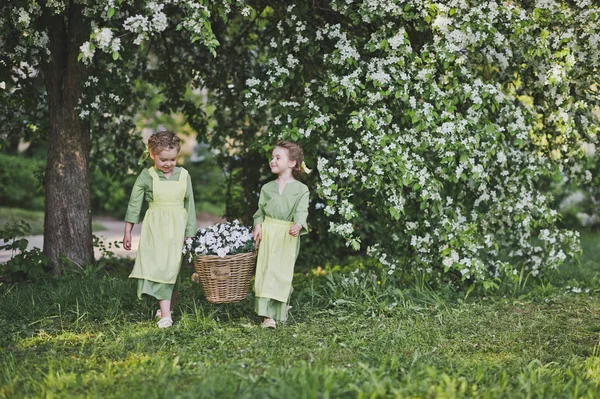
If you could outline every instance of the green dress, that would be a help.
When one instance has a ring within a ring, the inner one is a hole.
[[[137,179],[133,189],[125,221],[136,224],[139,220],[141,205],[144,198],[149,201],[149,208],[145,215],[136,262],[130,277],[139,279],[138,286],[138,297],[147,294],[159,299],[171,299],[173,289],[180,268],[183,242],[185,236],[193,236],[196,231],[196,222],[191,182],[188,172],[182,168],[175,168],[169,180],[162,172],[152,167],[143,171]]]
[[[300,238],[289,235],[289,229],[294,223],[302,224],[301,235],[307,234],[307,222],[309,198],[309,191],[307,186],[298,181],[288,182],[280,194],[277,181],[271,181],[263,186],[260,195],[258,209],[254,215],[254,226],[262,224],[262,239],[259,245],[254,289],[256,297],[255,309],[258,315],[272,318],[279,321],[285,321],[287,317],[288,304],[292,291],[292,281],[295,262],[299,252],[300,244]]]

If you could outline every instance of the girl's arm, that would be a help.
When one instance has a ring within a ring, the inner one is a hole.
[[[125,218],[125,228],[123,241],[123,245],[126,250],[131,250],[131,231],[134,225],[139,222],[141,215],[141,210],[147,184],[147,179],[151,179],[146,169],[138,176],[135,182],[131,193]],[[143,175],[148,174],[148,177]]]
[[[186,238],[195,236],[198,229],[194,198],[192,184],[190,176],[188,172],[187,181],[187,189],[186,194],[184,200],[184,206],[188,213],[188,215],[185,234]]]
[[[123,245],[124,249],[128,251],[131,250],[131,232],[134,225],[133,223],[125,222],[125,228],[123,240]]]
[[[253,221],[254,219],[253,226],[254,226],[253,233],[253,237],[255,242],[259,242],[262,238],[262,225],[265,216],[264,207],[266,203],[266,200],[264,192],[264,186],[261,190],[258,205],[258,209],[253,216]]]
[[[255,225],[252,233],[255,243],[261,242],[259,241],[262,240],[262,225],[260,224],[256,224],[258,225]]]
[[[140,222],[141,216],[141,211],[146,189],[149,183],[151,184],[152,180],[146,168],[138,177],[135,182],[131,193],[125,217],[125,222],[128,222],[132,224],[136,224]]]
[[[305,187],[297,203],[296,210],[294,214],[294,225],[290,229],[290,234],[294,236],[303,235],[308,233],[307,224],[308,211],[309,203],[309,193],[308,188]]]

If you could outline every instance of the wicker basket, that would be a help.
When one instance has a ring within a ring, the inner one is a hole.
[[[208,301],[212,303],[228,303],[241,301],[247,297],[249,286],[256,264],[256,254],[252,252],[233,255],[228,255],[223,258],[216,255],[207,255],[198,257],[194,261],[194,265],[196,272],[192,276],[192,280],[201,283],[205,294]]]

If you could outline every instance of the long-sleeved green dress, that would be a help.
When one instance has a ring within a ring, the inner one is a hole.
[[[140,222],[142,205],[144,199],[149,203],[150,209],[155,215],[159,208],[167,208],[162,211],[162,222],[159,218],[153,222],[159,226],[151,226],[152,221],[148,220],[148,212],[144,220],[136,264],[130,277],[138,278],[138,297],[145,293],[158,299],[170,299],[175,283],[173,276],[177,275],[181,260],[181,248],[183,244],[183,236],[192,236],[196,234],[197,226],[191,180],[189,174],[182,168],[176,167],[168,180],[162,171],[152,167],[142,171],[138,177],[133,187],[126,215],[125,221],[135,224]],[[154,184],[168,184],[162,189],[168,196],[172,194],[173,189],[183,190],[180,195],[167,200],[177,202],[174,209],[174,203],[156,203]],[[164,258],[160,265],[152,265],[153,261],[159,258]],[[160,272],[151,270],[158,267],[163,268]],[[157,251],[158,257],[148,252]],[[162,231],[166,229],[178,231]],[[170,253],[166,257],[165,252]]]
[[[288,304],[292,290],[292,281],[295,262],[299,252],[300,244],[300,239],[289,234],[290,227],[296,223],[301,224],[302,228],[299,236],[307,233],[307,222],[309,199],[309,191],[306,185],[296,180],[292,182],[288,182],[280,194],[277,181],[272,181],[264,185],[260,194],[258,209],[254,215],[254,226],[262,224],[262,239],[259,245],[255,283],[254,289],[256,297],[255,310],[261,316],[269,317],[279,321],[285,321],[287,317]]]

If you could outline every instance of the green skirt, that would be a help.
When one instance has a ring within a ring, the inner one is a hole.
[[[151,281],[144,279],[138,279],[138,283],[137,294],[139,299],[142,299],[142,295],[145,294],[153,297],[159,300],[171,300],[175,284],[160,283]]]
[[[288,304],[283,302],[278,301],[270,298],[265,298],[257,297],[255,303],[255,312],[260,316],[267,317],[273,319],[277,321],[286,321],[288,313]]]

